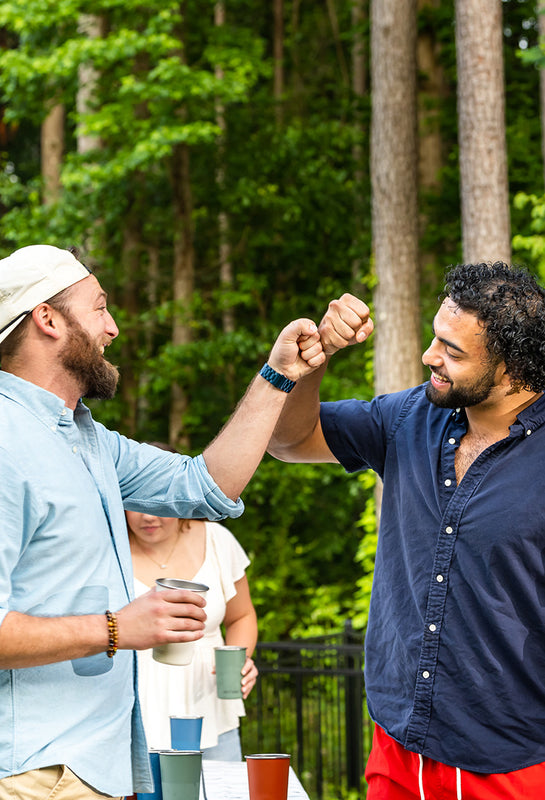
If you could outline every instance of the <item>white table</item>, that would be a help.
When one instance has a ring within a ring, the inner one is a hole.
[[[206,800],[249,800],[249,795],[246,762],[226,762],[203,759],[202,764],[202,769],[206,793]],[[288,800],[309,800],[309,796],[304,789],[291,766],[289,767]],[[201,785],[201,800],[205,800]]]

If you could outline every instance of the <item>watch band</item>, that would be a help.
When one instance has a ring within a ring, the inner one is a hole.
[[[266,363],[265,363],[259,373],[262,377],[270,383],[276,388],[288,393],[292,390],[295,385],[295,381],[290,380],[287,377],[276,371]]]

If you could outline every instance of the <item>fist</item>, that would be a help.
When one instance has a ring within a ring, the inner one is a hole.
[[[325,362],[325,355],[319,333],[315,323],[308,319],[302,318],[289,323],[281,332],[271,351],[268,361],[269,365],[278,372],[295,381],[309,373]]]
[[[368,306],[362,301],[350,294],[344,293],[339,300],[332,300],[329,304],[328,309],[319,326],[319,332],[322,345],[325,354],[330,355],[347,346],[365,341],[373,330],[373,324]]]

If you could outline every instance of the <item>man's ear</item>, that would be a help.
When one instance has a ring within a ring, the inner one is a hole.
[[[60,338],[61,332],[59,325],[59,320],[62,320],[62,315],[48,304],[44,302],[35,307],[32,312],[32,319],[41,332],[56,339]]]

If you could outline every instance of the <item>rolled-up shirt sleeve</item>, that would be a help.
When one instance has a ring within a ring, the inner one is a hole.
[[[123,502],[125,509],[162,516],[185,518],[204,518],[215,521],[228,517],[236,518],[244,512],[244,504],[240,498],[234,501],[225,495],[209,474],[202,454],[195,457],[168,452],[154,446],[138,443],[102,428],[102,433],[107,436],[115,463]]]

